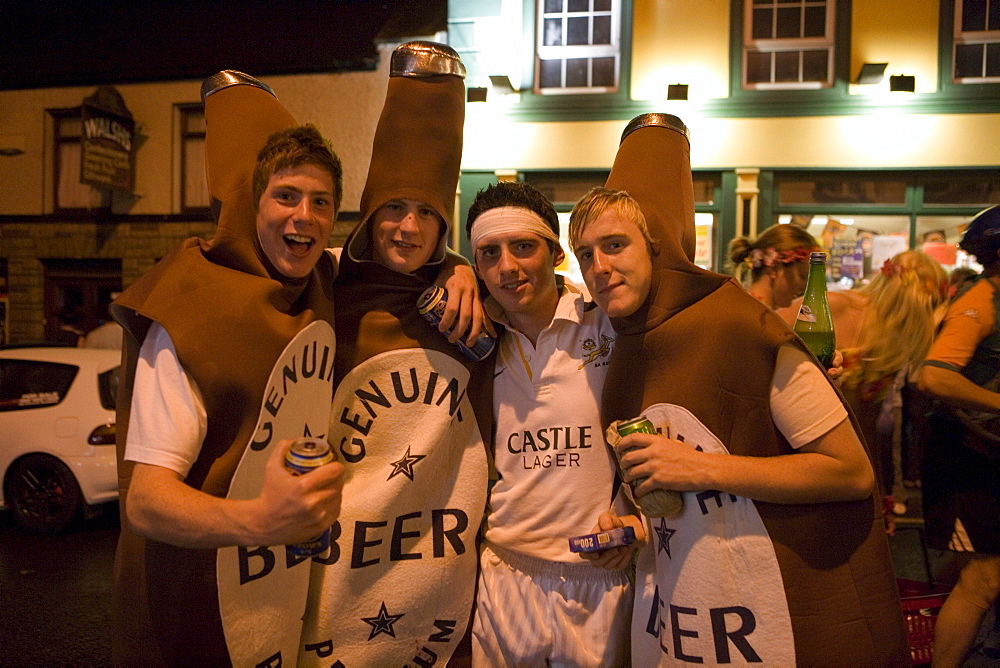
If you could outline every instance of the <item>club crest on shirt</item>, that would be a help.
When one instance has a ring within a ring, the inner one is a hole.
[[[586,339],[583,344],[583,349],[586,351],[581,364],[577,369],[582,369],[589,364],[593,363],[602,358],[607,358],[611,353],[615,339],[606,335],[602,334],[600,346],[593,338]]]

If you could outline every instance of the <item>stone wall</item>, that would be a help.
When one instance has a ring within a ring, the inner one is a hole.
[[[38,342],[44,340],[44,306],[45,260],[58,259],[86,260],[115,259],[122,261],[122,287],[127,287],[187,238],[196,236],[208,239],[213,235],[215,224],[209,221],[108,223],[32,221],[0,223],[0,257],[6,259],[10,323],[8,343]],[[330,241],[330,246],[341,246],[355,223],[354,219],[336,222]]]

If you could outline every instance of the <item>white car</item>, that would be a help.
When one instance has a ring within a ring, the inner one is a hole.
[[[65,529],[86,508],[117,499],[117,470],[115,440],[115,405],[121,352],[113,350],[58,347],[0,348],[0,480],[2,484],[0,507],[8,508],[19,526],[32,533],[54,533]]]

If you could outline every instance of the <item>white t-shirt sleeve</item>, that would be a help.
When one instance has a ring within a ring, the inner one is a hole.
[[[141,347],[135,374],[130,416],[124,459],[129,461],[156,465],[175,471],[185,478],[199,454],[207,431],[207,416],[203,401],[197,386],[180,364],[172,341],[164,328],[154,321]]]
[[[824,376],[824,372],[813,363],[804,351],[793,345],[782,345],[778,352],[771,392],[771,413],[774,424],[793,448],[797,449],[822,436],[841,423],[848,415],[839,397]]]

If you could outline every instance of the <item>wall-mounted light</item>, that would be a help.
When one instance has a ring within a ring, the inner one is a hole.
[[[890,78],[890,91],[895,92],[915,92],[915,76],[911,75],[892,75]]]
[[[485,102],[487,99],[487,95],[488,89],[485,87],[469,87],[467,90],[467,102]]]
[[[669,84],[667,88],[667,100],[688,100],[688,90],[689,86],[685,84],[676,83],[678,84]]]
[[[880,83],[883,79],[888,63],[864,63],[855,81],[856,84],[863,85],[868,85]]]
[[[513,94],[519,92],[518,90],[514,88],[508,76],[506,75],[489,75],[490,82],[492,87],[498,94],[505,95]]]

